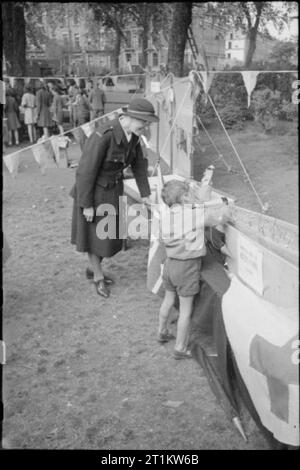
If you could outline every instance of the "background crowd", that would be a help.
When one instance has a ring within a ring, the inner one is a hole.
[[[103,84],[100,79],[95,88],[92,80],[80,80],[78,86],[73,78],[66,81],[57,80],[32,82],[26,85],[18,82],[12,86],[6,81],[6,102],[4,108],[6,127],[4,131],[4,141],[10,146],[18,146],[24,142],[35,143],[39,137],[48,137],[52,134],[62,133],[69,129],[83,124],[104,114],[105,110],[106,97],[102,88]]]

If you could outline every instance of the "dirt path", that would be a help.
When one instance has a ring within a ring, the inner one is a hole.
[[[10,243],[12,254],[4,269],[5,306],[3,316],[4,337],[7,349],[7,363],[4,369],[4,394],[5,416],[3,427],[4,445],[10,448],[91,449],[267,449],[267,444],[252,421],[245,417],[245,426],[250,441],[246,445],[216,402],[203,373],[195,361],[176,362],[172,357],[172,345],[162,346],[156,343],[157,314],[160,300],[145,289],[148,246],[146,241],[130,242],[130,249],[106,261],[105,267],[116,279],[111,298],[106,300],[99,297],[84,276],[86,264],[85,256],[77,253],[69,243],[72,199],[67,195],[74,181],[74,170],[51,169],[42,177],[35,162],[26,156],[15,181],[4,169],[4,231]],[[168,406],[171,402],[180,402],[178,407]]]

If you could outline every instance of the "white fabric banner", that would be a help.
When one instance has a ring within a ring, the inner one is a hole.
[[[240,372],[258,414],[263,424],[274,436],[280,442],[294,446],[299,446],[299,346],[298,333],[299,327],[298,308],[281,308],[261,298],[234,276],[228,290],[222,298],[222,310],[226,332]]]

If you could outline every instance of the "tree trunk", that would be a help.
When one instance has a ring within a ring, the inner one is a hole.
[[[114,57],[114,62],[113,66],[114,68],[113,72],[118,74],[119,70],[119,58],[121,46],[121,33],[118,28],[115,30],[116,34],[115,44]]]
[[[248,46],[247,50],[246,55],[244,66],[245,68],[249,68],[250,64],[251,65],[256,46],[257,29],[256,29],[252,27],[248,33]]]
[[[148,48],[149,27],[149,24],[150,23],[146,22],[144,24],[142,36],[142,61],[141,65],[145,70],[145,68],[148,64],[147,58],[148,56],[147,48]]]
[[[191,23],[192,17],[192,3],[173,3],[173,15],[170,34],[169,38],[168,51],[168,63],[167,65],[168,71],[174,73],[174,75],[179,77],[183,76],[184,53],[186,45],[187,37],[187,29]]]
[[[3,47],[5,58],[7,62],[7,74],[13,76],[26,76],[26,39],[25,28],[24,7],[23,5],[19,5],[15,2],[3,2],[2,7]]]

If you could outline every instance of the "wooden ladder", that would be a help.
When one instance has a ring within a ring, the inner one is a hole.
[[[198,70],[203,69],[203,67],[200,63],[199,59],[201,56],[200,52],[195,40],[191,26],[189,26],[187,32],[187,36],[189,43],[196,65],[196,69]],[[202,47],[201,50],[206,69],[208,69],[208,66],[207,59],[205,51],[204,51]]]

